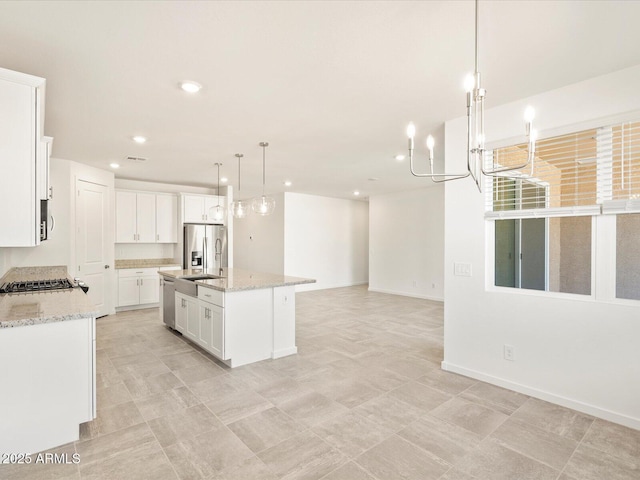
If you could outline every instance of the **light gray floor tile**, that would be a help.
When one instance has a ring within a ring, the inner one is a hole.
[[[477,382],[461,393],[460,397],[488,407],[508,415],[512,414],[516,410],[527,401],[528,396],[515,392],[482,382]]]
[[[560,475],[559,471],[505,447],[491,439],[486,439],[479,446],[460,461],[456,466],[461,470],[479,479],[504,480],[554,480]]]
[[[166,454],[181,479],[206,478],[218,473],[226,469],[232,469],[255,455],[232,433],[226,427],[195,436],[165,448]]]
[[[208,480],[278,480],[279,477],[274,474],[258,457],[255,456],[232,467],[227,468],[207,479]]]
[[[482,437],[466,429],[431,416],[427,415],[420,418],[405,428],[399,431],[398,435],[425,450],[438,457],[443,459],[449,463],[454,464],[478,446],[482,439]]]
[[[353,409],[353,411],[378,424],[392,431],[397,431],[411,423],[424,414],[424,410],[415,407],[387,394],[386,394],[365,403]]]
[[[137,424],[144,423],[144,419],[133,401],[101,409],[96,419],[81,426],[82,439],[94,438],[98,436],[124,429]]]
[[[640,463],[636,457],[634,463],[628,463],[618,458],[586,445],[579,445],[575,452],[564,469],[565,474],[578,480],[636,480],[640,478]]]
[[[632,429],[603,420],[596,419],[593,423],[582,441],[583,445],[593,447],[629,463],[640,463],[640,431]]]
[[[239,391],[227,394],[219,397],[205,404],[225,425],[273,407],[273,404],[257,393],[253,391]]]
[[[161,446],[166,447],[174,444],[186,439],[214,430],[224,428],[222,422],[208,409],[204,405],[200,404],[186,409],[176,411],[168,415],[150,420],[148,424],[152,430]]]
[[[123,382],[119,382],[102,388],[97,388],[97,407],[99,410],[131,401],[132,398],[128,390]]]
[[[275,407],[263,411],[229,424],[228,427],[255,453],[259,452],[275,445],[297,434],[306,429],[303,425],[297,422],[287,415]]]
[[[156,439],[151,430],[145,422],[113,433],[104,435],[92,439],[76,442],[76,450],[80,457],[81,463],[84,465],[113,456],[126,451],[136,446],[142,445],[146,443],[155,443]]]
[[[80,472],[82,480],[121,479],[126,478],[140,480],[177,480],[178,477],[158,443],[146,443],[130,449],[115,456],[102,459],[87,465],[80,464]]]
[[[135,400],[137,406],[145,420],[149,421],[155,418],[161,417],[172,414],[176,411],[191,407],[201,403],[187,387],[183,386],[169,390]]]
[[[170,390],[184,385],[172,372],[167,372],[159,375],[147,377],[135,377],[128,375],[124,375],[124,383],[130,393],[130,397],[134,399],[138,399]]]
[[[329,444],[348,457],[353,458],[387,438],[393,431],[351,411],[314,426],[312,430]]]
[[[281,404],[279,407],[287,414],[307,426],[312,426],[339,415],[348,411],[346,407],[317,392],[312,392]]]
[[[379,479],[436,480],[450,469],[450,465],[440,459],[431,455],[400,437],[394,435],[356,458],[355,462]]]
[[[331,447],[310,431],[306,431],[262,452],[257,456],[277,475],[283,479],[302,478],[312,480],[321,478],[347,462],[347,458]]]
[[[501,425],[490,436],[503,445],[546,464],[556,469],[561,470],[567,462],[577,446],[578,442],[510,418]]]
[[[184,367],[173,371],[174,375],[181,380],[184,384],[188,386],[201,381],[226,373],[224,369],[212,362],[210,363],[205,363]]]
[[[371,475],[365,470],[360,466],[353,462],[350,462],[335,470],[329,474],[322,478],[322,480],[378,480]]]
[[[487,436],[509,417],[503,414],[483,406],[454,397],[454,398],[431,411],[431,415],[464,428],[483,437]]]
[[[517,419],[551,432],[578,441],[582,439],[593,421],[593,418],[589,416],[564,407],[541,400],[529,398],[519,409],[512,414],[512,418]]]
[[[388,395],[416,407],[428,412],[441,405],[451,399],[451,395],[442,392],[417,382],[411,381],[389,392]]]
[[[457,395],[478,382],[476,380],[449,372],[443,370],[439,368],[433,368],[425,373],[422,377],[418,378],[417,381],[431,387],[453,395]]]

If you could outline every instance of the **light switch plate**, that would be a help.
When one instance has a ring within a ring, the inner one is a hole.
[[[460,276],[471,277],[472,275],[472,265],[469,263],[465,263],[455,262],[454,265],[454,275],[456,276]]]

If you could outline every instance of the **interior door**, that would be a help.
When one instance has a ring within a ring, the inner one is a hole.
[[[107,315],[112,309],[108,274],[109,262],[107,241],[108,197],[108,190],[106,186],[83,181],[77,179],[76,184],[77,195],[76,204],[76,259],[77,271],[76,276],[81,278],[89,288],[88,296],[98,309],[98,316]]]

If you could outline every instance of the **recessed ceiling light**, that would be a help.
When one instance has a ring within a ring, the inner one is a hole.
[[[355,196],[359,196],[360,194],[360,192],[356,190],[356,191],[353,192],[354,197]]]
[[[367,181],[377,181],[380,179],[376,177],[371,177],[367,179],[369,180]]]
[[[146,142],[147,140],[147,138],[143,136],[135,136],[131,138],[133,139],[133,141],[139,144],[142,144]]]
[[[228,178],[226,177],[221,177],[220,180],[221,183],[226,183],[228,182]]]
[[[202,87],[203,86],[197,83],[198,82],[189,81],[185,81],[180,84],[181,89],[186,92],[189,93],[196,93],[200,91]]]
[[[292,182],[290,181],[284,181],[284,185],[288,187],[292,185]]]
[[[403,161],[405,159],[405,155],[401,154],[399,154],[394,157],[396,161]]]
[[[121,166],[117,163],[110,163],[110,167],[114,169],[116,169],[120,167]]]

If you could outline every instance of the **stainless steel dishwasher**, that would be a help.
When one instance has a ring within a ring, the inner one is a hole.
[[[163,282],[163,295],[162,297],[163,301],[162,305],[163,313],[163,320],[166,325],[172,329],[175,329],[175,284],[174,279],[166,276],[162,276]]]

